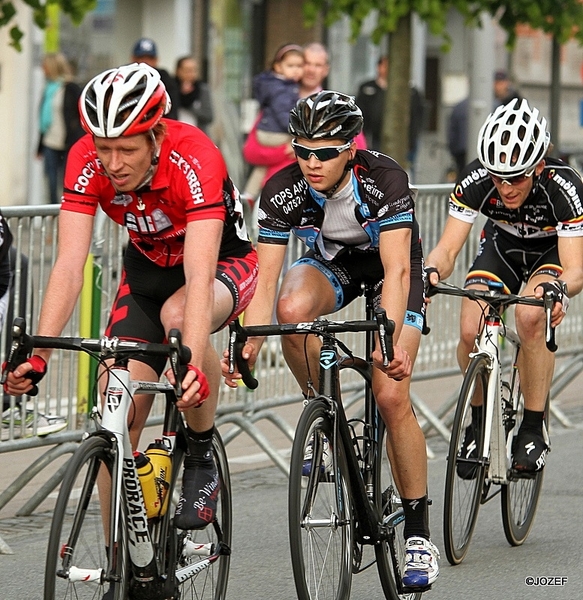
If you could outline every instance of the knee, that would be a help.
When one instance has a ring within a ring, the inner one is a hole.
[[[542,339],[544,335],[544,311],[539,307],[535,307],[523,305],[516,305],[515,318],[517,332],[520,338],[522,343],[527,343],[530,341],[537,341]]]
[[[160,319],[166,332],[173,328],[177,328],[181,330],[183,325],[183,307],[177,302],[173,302],[169,300],[164,303],[160,312]]]
[[[403,393],[397,390],[384,390],[375,395],[377,405],[387,428],[391,428],[392,425],[400,422],[413,416],[413,412],[409,392]]]
[[[301,294],[282,294],[278,300],[276,312],[277,319],[279,323],[294,323],[312,320],[320,315],[312,315],[306,298]]]

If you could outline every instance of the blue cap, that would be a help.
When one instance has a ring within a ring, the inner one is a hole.
[[[139,57],[147,56],[157,58],[157,50],[156,45],[154,41],[148,38],[140,38],[134,46],[132,56]]]

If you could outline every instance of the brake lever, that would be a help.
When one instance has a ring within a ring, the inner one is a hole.
[[[545,323],[545,339],[547,347],[551,352],[555,352],[558,347],[555,340],[555,328],[551,326],[552,308],[553,308],[555,295],[552,291],[546,291],[544,297]]]

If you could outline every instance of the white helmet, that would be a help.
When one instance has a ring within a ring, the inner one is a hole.
[[[105,71],[95,77],[85,86],[80,97],[79,106],[82,127],[89,133],[97,137],[112,138],[130,136],[149,131],[156,125],[162,116],[170,110],[171,103],[158,71],[144,63],[134,63]]]
[[[493,113],[489,115],[479,132],[477,149],[480,162],[490,172],[501,177],[506,176],[521,175],[535,167],[545,157],[550,141],[550,134],[546,129],[546,119],[539,116],[539,111],[535,108],[531,109],[524,98],[518,107],[518,99],[514,99],[506,105],[499,106]]]

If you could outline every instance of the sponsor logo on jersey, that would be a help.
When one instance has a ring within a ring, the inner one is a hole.
[[[181,173],[185,176],[190,192],[193,204],[197,205],[204,202],[204,196],[200,182],[193,167],[190,162],[179,154],[175,149],[170,152],[169,158],[170,162],[176,165]]]
[[[168,216],[160,209],[156,207],[150,215],[143,215],[137,216],[130,212],[125,213],[125,225],[129,231],[131,230],[141,234],[155,234],[172,227],[172,223]]]
[[[555,171],[552,178],[560,187],[563,191],[572,208],[578,215],[583,214],[583,207],[580,200],[577,189],[574,183],[566,179],[556,171]]]

